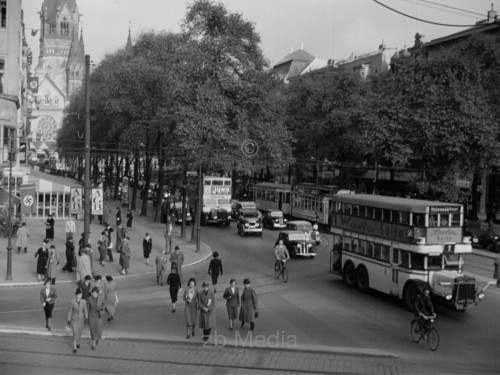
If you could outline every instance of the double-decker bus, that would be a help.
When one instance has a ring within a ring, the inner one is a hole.
[[[480,290],[475,278],[463,273],[464,260],[463,255],[472,252],[470,237],[463,237],[464,210],[462,205],[447,203],[376,195],[355,194],[333,196],[334,208],[332,215],[332,231],[334,238],[334,245],[330,258],[330,272],[340,273],[348,286],[365,291],[372,289],[395,296],[403,300],[409,309],[413,309],[414,299],[424,286],[430,286],[434,298],[459,310],[464,310],[475,306],[484,296],[484,291],[489,284]]]
[[[203,179],[203,191],[201,221],[202,224],[224,224],[229,227],[231,219],[231,178],[206,176]]]
[[[352,193],[348,190],[342,190],[336,186],[308,184],[301,184],[295,185],[271,183],[258,183],[253,186],[253,194],[257,209],[262,210],[281,210],[283,214],[292,217],[307,220],[329,228],[331,225],[331,214],[333,210],[332,197],[337,194],[348,193]]]

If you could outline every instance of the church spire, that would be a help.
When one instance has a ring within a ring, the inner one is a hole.
[[[85,52],[83,36],[83,28],[81,28],[80,31],[80,41],[79,39],[81,53],[84,57],[85,56]]]
[[[126,46],[125,48],[127,52],[131,52],[132,50],[131,33],[131,28],[130,23],[129,21],[129,25],[128,36]]]

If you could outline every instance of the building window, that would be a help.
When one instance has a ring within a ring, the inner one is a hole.
[[[69,34],[69,24],[65,18],[60,24],[61,31],[61,35],[66,36],[70,35]]]
[[[4,86],[5,68],[5,60],[2,58],[0,58],[0,93],[3,93],[4,91]]]
[[[1,16],[0,23],[0,27],[5,28],[7,27],[7,2],[3,0],[1,1],[0,2],[0,11],[1,13],[0,18]]]
[[[49,35],[52,35],[56,33],[56,28],[55,24],[49,24]]]

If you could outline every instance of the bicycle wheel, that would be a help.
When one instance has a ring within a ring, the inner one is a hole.
[[[274,270],[274,272],[275,278],[279,278],[280,274],[281,268],[279,263],[275,263]]]
[[[432,327],[427,334],[427,343],[430,349],[430,350],[435,351],[438,349],[440,341],[439,334],[436,328]]]
[[[417,320],[415,319],[413,320],[412,320],[410,325],[411,331],[411,337],[413,342],[417,343],[421,340],[422,336],[419,329],[419,325]]]
[[[285,268],[283,268],[282,273],[282,277],[284,282],[286,283],[288,280],[288,270],[285,266]]]

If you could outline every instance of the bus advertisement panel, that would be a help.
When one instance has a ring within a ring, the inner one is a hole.
[[[231,194],[232,190],[231,183],[231,178],[205,176],[203,179],[203,194],[201,223],[205,224],[211,223],[224,224],[229,227],[231,219]]]

